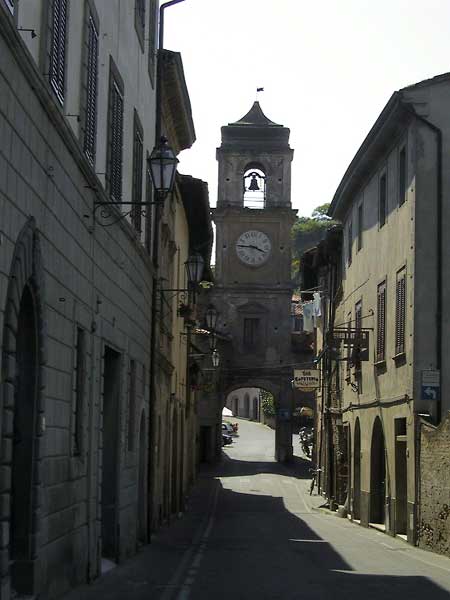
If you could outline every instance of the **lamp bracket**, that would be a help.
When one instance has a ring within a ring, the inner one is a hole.
[[[148,207],[155,205],[162,205],[165,199],[160,199],[153,202],[121,202],[113,201],[109,202],[99,201],[94,201],[93,216],[94,220],[100,225],[104,227],[112,226],[128,216],[134,211],[138,212],[141,216],[146,217],[148,214]],[[122,212],[121,207],[125,206],[132,206],[129,210]],[[133,207],[140,207],[140,210],[135,208]]]

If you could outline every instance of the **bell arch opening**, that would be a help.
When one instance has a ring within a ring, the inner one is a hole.
[[[245,169],[242,181],[243,183],[243,207],[251,209],[264,209],[266,206],[266,174],[262,165],[257,163],[248,165]]]

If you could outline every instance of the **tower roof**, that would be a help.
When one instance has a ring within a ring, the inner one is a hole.
[[[268,119],[261,109],[258,101],[255,101],[247,114],[239,120],[231,123],[221,128],[222,136],[222,148],[235,148],[239,147],[247,149],[258,148],[265,145],[267,151],[271,148],[274,150],[285,150],[289,148],[289,129]]]
[[[268,126],[283,127],[283,126],[272,121],[266,117],[262,110],[258,101],[255,101],[250,110],[246,115],[239,120],[235,122],[229,124],[229,126]]]

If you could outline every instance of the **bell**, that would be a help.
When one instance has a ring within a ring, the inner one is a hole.
[[[252,178],[248,189],[250,191],[259,191],[260,189],[258,183],[257,178],[255,174],[252,174]]]

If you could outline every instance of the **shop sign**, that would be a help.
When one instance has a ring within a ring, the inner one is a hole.
[[[304,391],[313,391],[320,387],[320,371],[317,369],[302,369],[300,370],[294,370],[294,375],[293,384],[295,388]]]

